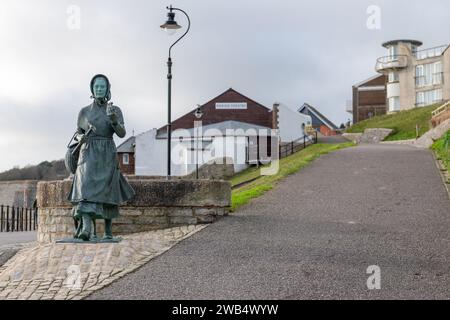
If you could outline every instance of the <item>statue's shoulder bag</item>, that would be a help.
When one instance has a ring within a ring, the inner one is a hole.
[[[79,147],[82,142],[76,139],[78,132],[76,131],[70,140],[67,146],[67,149],[65,157],[65,166],[68,172],[75,174],[77,166],[79,156],[79,152],[80,148]]]
[[[88,130],[83,134],[81,138],[76,136],[80,133],[77,131],[75,132],[68,144],[65,159],[65,165],[67,170],[71,173],[75,174],[77,168],[78,160],[80,153],[81,146],[86,140],[94,129],[91,125]]]

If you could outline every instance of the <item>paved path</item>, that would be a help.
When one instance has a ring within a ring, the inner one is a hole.
[[[350,141],[341,135],[327,136],[320,135],[322,136],[318,136],[318,143],[333,144],[338,144],[346,142],[348,142]]]
[[[405,146],[387,145],[360,145],[323,156],[301,171],[285,180],[262,197],[253,201],[238,212],[206,228],[145,265],[140,269],[92,295],[90,299],[280,299],[331,298],[335,299],[360,298],[374,299],[383,298],[407,299],[450,298],[450,202],[430,151]],[[371,264],[381,267],[381,290],[368,290],[366,270]]]
[[[0,232],[0,267],[5,263],[12,257],[22,248],[26,246],[31,245],[36,242],[37,236],[37,231],[30,231],[28,232]]]
[[[15,300],[38,299],[80,299],[135,270],[144,264],[167,250],[180,241],[201,230],[205,226],[184,226],[161,230],[126,235],[120,243],[74,244],[61,244],[31,245],[19,251],[15,256],[0,267],[0,300],[7,299]]]
[[[36,241],[37,237],[37,232],[35,231],[31,231],[27,232],[0,232],[0,246],[11,245],[21,243],[33,242]]]

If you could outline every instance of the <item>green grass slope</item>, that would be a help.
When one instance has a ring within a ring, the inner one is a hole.
[[[384,140],[388,141],[412,139],[416,138],[416,124],[419,124],[419,137],[430,129],[431,112],[436,109],[439,105],[431,105],[431,106],[415,108],[403,111],[393,114],[378,116],[360,122],[347,129],[346,132],[351,133],[359,133],[368,128],[386,128],[394,130],[392,134]]]
[[[450,129],[445,135],[434,143],[431,148],[435,152],[438,159],[440,159],[447,170],[448,173],[450,173]]]

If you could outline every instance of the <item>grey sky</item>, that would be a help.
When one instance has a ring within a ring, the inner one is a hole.
[[[380,42],[398,38],[411,38],[424,41],[424,48],[449,43],[447,16],[450,8],[449,0],[413,1],[409,0],[285,1],[241,0],[178,0],[171,3],[189,12],[192,22],[191,32],[173,50],[173,119],[183,114],[198,104],[202,104],[231,87],[269,107],[277,100],[295,108],[308,101],[338,125],[350,118],[344,109],[347,100],[351,99],[351,85],[373,75],[376,58],[387,54]],[[168,47],[177,35],[170,37],[159,28],[166,18],[165,7],[172,2],[140,0],[127,1],[85,0],[0,0],[0,172],[16,165],[36,164],[44,160],[60,159],[64,156],[66,143],[75,129],[77,115],[80,108],[90,103],[89,81],[95,73],[108,74],[112,84],[113,101],[123,109],[129,137],[133,129],[137,133],[165,124],[167,99],[166,64]],[[381,30],[369,30],[366,25],[369,15],[365,12],[371,4],[381,8]],[[72,30],[67,27],[69,16],[67,9],[71,4],[81,8],[81,29]],[[185,18],[177,13],[177,22],[186,27]]]

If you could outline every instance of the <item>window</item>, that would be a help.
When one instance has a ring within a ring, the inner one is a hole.
[[[425,106],[433,104],[442,101],[442,89],[434,89],[436,90],[431,90],[419,92],[417,92],[416,97],[416,105],[419,106]]]
[[[433,85],[437,85],[442,84],[443,77],[442,68],[442,64],[440,61],[433,64]]]
[[[425,64],[416,66],[416,86],[419,87],[427,86],[436,85],[442,84],[442,64],[440,61],[435,63]]]
[[[398,72],[390,72],[389,74],[388,81],[389,83],[398,82],[399,80],[399,76]]]
[[[187,141],[186,144],[187,149],[192,151],[199,150],[208,150],[212,149],[213,145],[213,144],[212,140],[202,140],[199,138],[198,140],[192,139],[194,140]]]
[[[418,92],[416,95],[416,105],[419,106],[424,106],[425,104],[425,99],[424,92]]]
[[[396,59],[397,59],[397,52],[398,54],[397,46],[391,46],[390,48],[389,46],[388,52],[389,50],[389,55],[390,59],[388,60],[392,61]]]
[[[416,65],[416,70],[415,74],[416,80],[416,86],[420,87],[423,86],[424,86],[425,82],[424,69],[424,65],[418,65],[417,67]]]
[[[129,163],[129,155],[128,153],[124,153],[123,156],[123,163],[124,165],[128,165]]]
[[[398,97],[392,97],[390,98],[389,99],[389,111],[399,111],[400,109],[400,98]]]

